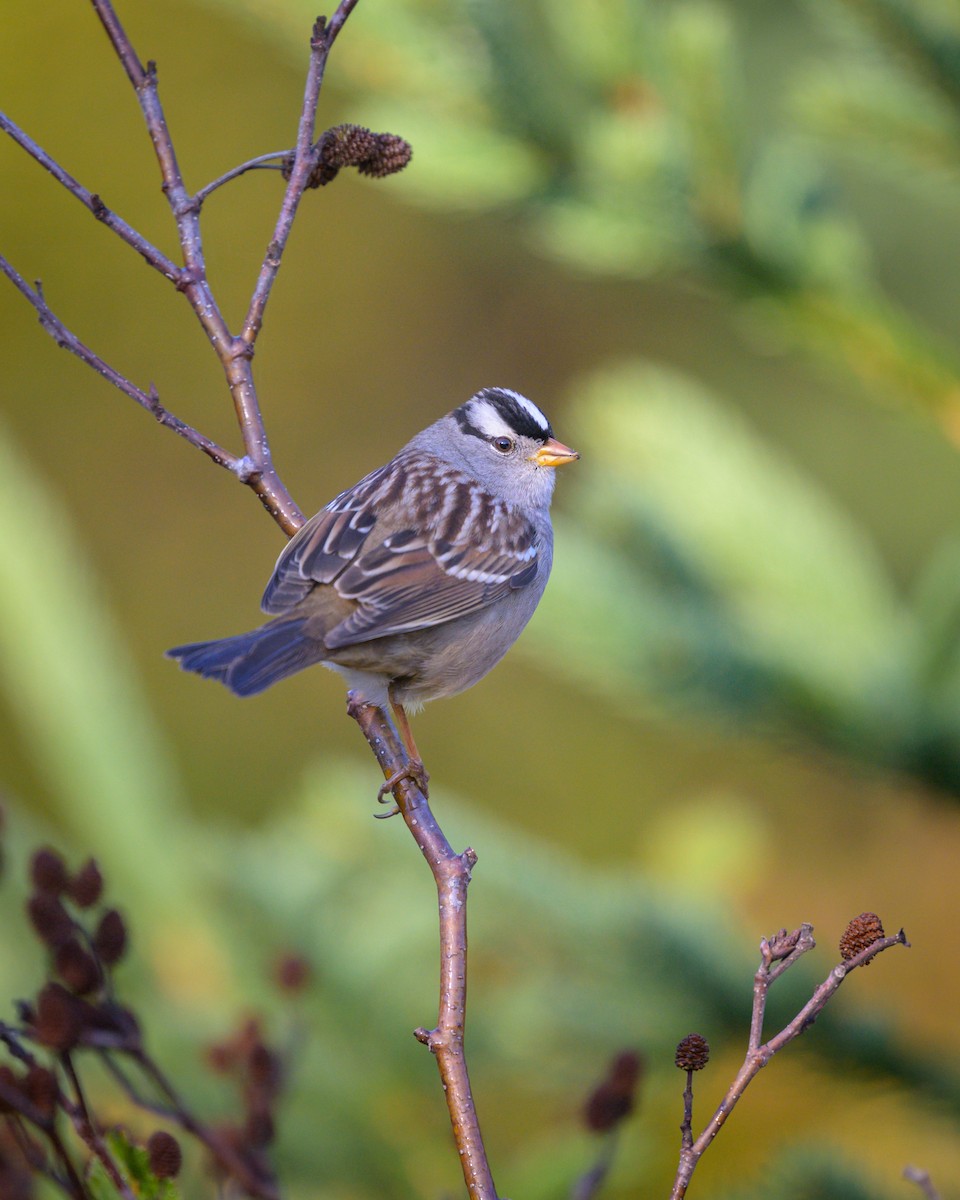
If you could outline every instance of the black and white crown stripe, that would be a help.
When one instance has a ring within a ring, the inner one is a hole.
[[[453,413],[463,433],[486,440],[507,434],[543,441],[553,437],[553,429],[548,419],[533,402],[513,390],[504,388],[488,388],[479,392]]]

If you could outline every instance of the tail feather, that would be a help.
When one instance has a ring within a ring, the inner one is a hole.
[[[264,690],[276,682],[320,660],[322,647],[316,640],[304,636],[304,621],[300,619],[283,619],[271,622],[255,630],[227,638],[178,646],[167,651],[166,656],[179,661],[182,668],[219,681],[239,696],[249,696]]]

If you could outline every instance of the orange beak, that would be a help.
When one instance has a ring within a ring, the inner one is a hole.
[[[577,460],[580,456],[578,452],[561,443],[554,438],[549,438],[535,454],[530,457],[530,461],[541,467],[557,467]]]

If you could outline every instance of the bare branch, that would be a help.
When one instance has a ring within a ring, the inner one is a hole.
[[[342,0],[326,27],[326,37],[327,49],[330,49],[347,19],[357,4],[358,0]]]
[[[185,265],[180,269],[164,263],[164,271],[186,297],[221,363],[231,392],[246,454],[241,458],[231,454],[164,410],[153,387],[147,393],[127,380],[81,342],[48,307],[39,286],[31,288],[5,259],[0,267],[37,312],[46,332],[156,417],[251,486],[277,522],[290,535],[303,523],[303,516],[274,469],[252,373],[253,352],[303,193],[320,156],[320,143],[314,141],[318,103],[328,54],[358,0],[342,0],[328,24],[320,17],[314,25],[294,153],[283,153],[287,184],[270,243],[263,259],[239,336],[231,334],[208,282],[199,220],[202,203],[216,188],[278,155],[266,155],[242,164],[191,196],[186,189],[158,93],[155,63],[142,64],[109,0],[91,1],[134,89],[158,159],[165,194],[176,224]],[[439,901],[441,969],[438,1021],[434,1029],[416,1029],[416,1036],[436,1056],[470,1200],[496,1200],[496,1190],[486,1156],[470,1086],[464,1050],[466,990],[466,897],[476,856],[471,849],[455,853],[432,814],[425,795],[413,781],[399,774],[410,765],[391,721],[380,709],[353,702],[348,705],[384,770],[405,821],[434,875]],[[271,1181],[261,1180],[233,1149],[192,1117],[154,1062],[137,1047],[121,1046],[146,1073],[183,1127],[201,1139],[245,1188],[263,1197],[275,1195]],[[24,136],[16,139],[99,218],[149,259],[136,235],[104,206]]]
[[[318,151],[313,142],[317,110],[326,61],[332,41],[328,39],[322,20],[317,19],[310,42],[311,54],[298,126],[293,165],[271,241],[268,246],[242,327],[241,337],[247,346],[252,347],[262,326],[264,311],[277,275],[299,203],[316,161]]]
[[[921,1190],[926,1200],[941,1200],[940,1193],[934,1184],[928,1171],[922,1168],[907,1165],[903,1171],[903,1177],[916,1184]]]
[[[282,170],[282,161],[274,163],[274,160],[282,160],[289,155],[291,151],[279,151],[260,155],[237,166],[206,185],[194,194],[194,201],[201,207],[210,194],[227,183],[247,172],[257,169],[263,169]]]
[[[181,1128],[190,1133],[203,1144],[214,1158],[237,1182],[248,1194],[263,1200],[278,1200],[279,1192],[274,1182],[257,1174],[242,1154],[221,1135],[207,1126],[192,1114],[156,1061],[141,1049],[130,1054],[146,1077],[150,1079],[170,1106],[170,1116]],[[131,1089],[129,1094],[136,1095]],[[123,1078],[122,1071],[118,1077]]]
[[[226,468],[243,480],[245,472],[244,462],[200,433],[167,410],[160,402],[155,389],[145,392],[113,368],[82,342],[53,312],[47,304],[40,285],[33,289],[1,254],[0,269],[37,311],[41,325],[60,347],[70,351],[126,395],[136,401],[162,425],[170,429],[201,450],[217,464]]]
[[[470,1200],[496,1200],[497,1195],[483,1142],[470,1084],[464,1049],[467,971],[467,890],[477,857],[472,848],[456,854],[432,813],[425,794],[410,778],[401,777],[392,790],[405,822],[432,871],[438,892],[440,928],[440,987],[438,1020],[435,1029],[415,1029],[415,1037],[430,1049],[437,1060],[454,1135]],[[358,722],[388,781],[410,765],[399,735],[387,715],[381,709],[358,701],[351,692],[348,697],[348,714]]]
[[[125,1200],[136,1200],[135,1196],[118,1168],[101,1135],[86,1100],[82,1085],[69,1053],[62,1053],[60,1059],[74,1092],[75,1104],[74,1126],[79,1136],[101,1163],[119,1197]]]
[[[5,132],[60,183],[70,194],[74,196],[99,220],[138,252],[148,264],[179,286],[183,273],[181,268],[150,243],[139,233],[109,209],[98,195],[89,191],[23,131],[6,114],[0,113],[0,128]]]

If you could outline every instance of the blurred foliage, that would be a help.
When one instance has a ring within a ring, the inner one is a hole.
[[[710,1111],[737,1065],[746,1032],[757,929],[742,927],[745,906],[793,922],[857,899],[915,894],[926,948],[857,974],[825,1017],[763,1075],[712,1155],[693,1186],[721,1195],[845,1196],[885,1192],[857,1166],[869,1157],[888,1182],[902,1149],[957,1164],[956,965],[939,943],[957,824],[901,781],[904,774],[960,794],[960,542],[947,535],[906,590],[894,582],[863,521],[743,414],[735,380],[718,387],[640,359],[640,349],[571,373],[562,433],[585,457],[561,489],[555,580],[521,647],[547,680],[525,671],[520,742],[548,726],[550,755],[500,751],[504,720],[460,701],[448,753],[465,761],[473,804],[442,798],[443,824],[481,852],[472,902],[470,1047],[478,1100],[501,1183],[530,1200],[561,1195],[596,1158],[596,1143],[580,1126],[578,1108],[607,1056],[633,1045],[649,1062],[639,1113],[625,1130],[610,1193],[623,1196],[673,1175],[682,1082],[670,1065],[677,1037],[699,1028],[716,1054],[698,1089],[698,1115]],[[687,291],[675,334],[695,358],[719,353],[686,315],[705,289],[759,356],[802,344],[824,379],[836,363],[886,402],[937,415],[948,438],[960,439],[958,358],[927,313],[905,303],[878,267],[873,196],[884,176],[912,196],[956,197],[960,117],[960,16],[947,0],[847,0],[774,6],[790,49],[772,64],[755,61],[766,2],[591,0],[573,9],[557,0],[362,0],[331,60],[330,83],[350,90],[348,117],[409,137],[416,159],[391,189],[432,213],[493,222],[502,272],[479,283],[406,261],[395,212],[373,252],[401,263],[375,328],[379,260],[335,259],[347,210],[312,227],[332,295],[320,340],[294,329],[276,394],[304,375],[311,431],[319,424],[314,340],[323,344],[323,379],[351,439],[366,424],[394,432],[396,396],[445,395],[451,343],[465,361],[489,319],[499,368],[512,332],[524,355],[578,361],[505,302],[523,268],[513,228],[552,266],[539,297],[574,279],[612,283],[617,310],[657,316],[650,280],[677,279]],[[290,1197],[435,1196],[459,1186],[433,1062],[408,1034],[436,1004],[434,890],[399,823],[372,822],[373,767],[314,754],[302,709],[245,712],[203,692],[210,792],[228,813],[252,787],[253,828],[193,817],[175,753],[140,683],[121,628],[71,523],[88,499],[91,453],[106,459],[105,420],[64,418],[54,395],[30,412],[42,451],[57,461],[63,424],[43,442],[45,412],[75,423],[69,476],[39,480],[22,449],[0,428],[0,682],[23,749],[50,801],[47,825],[30,797],[9,797],[7,911],[14,912],[28,846],[47,839],[98,855],[133,928],[135,955],[120,974],[156,1052],[204,1111],[228,1110],[226,1090],[199,1067],[200,1049],[244,1007],[264,1010],[293,1061],[279,1154]],[[106,537],[142,548],[150,569],[116,584],[138,621],[159,592],[164,608],[212,588],[211,620],[247,585],[235,560],[250,551],[249,529],[211,520],[200,470],[181,488],[127,447],[118,488],[151,500],[129,510],[103,482],[92,506],[121,512]],[[293,0],[205,0],[232,19],[245,8],[257,54],[268,37],[301,69],[314,8]],[[627,824],[651,739],[682,728],[703,756],[690,774],[660,770]],[[772,750],[738,791],[709,724],[769,733]],[[267,983],[270,960],[286,947],[308,955],[317,981],[293,1015]],[[834,959],[837,930],[823,929],[823,950],[774,989],[770,1025],[788,1016]],[[0,975],[21,996],[39,981],[24,922],[3,920]],[[99,301],[140,363],[152,319],[107,284]],[[182,126],[219,112],[208,93],[232,74],[191,61],[200,98],[180,95]],[[486,285],[497,303],[463,310],[451,333],[432,327],[425,305],[438,289],[442,308]],[[604,322],[601,292],[589,289],[563,329],[568,342]],[[507,758],[505,800],[537,835],[481,814]],[[881,784],[865,793],[833,757],[815,773],[812,745],[841,750]],[[568,689],[584,696],[572,730],[536,701]],[[184,58],[203,45],[188,4],[170,16]],[[423,305],[422,360],[388,333]],[[609,811],[620,819],[595,835],[615,861],[586,866],[578,854]],[[283,267],[294,297],[319,273],[308,253]],[[314,480],[316,435],[286,430],[288,459],[310,443],[302,478]],[[294,756],[295,787],[276,785],[267,742]],[[568,745],[592,719],[601,733],[574,772]],[[381,403],[343,419],[362,373]],[[891,508],[910,533],[915,503],[890,478]],[[200,496],[183,522],[157,519],[182,493]],[[109,193],[128,197],[140,177],[124,164]],[[252,784],[226,763],[252,770],[248,740],[266,765]],[[221,267],[252,237],[245,213]],[[892,991],[896,966],[918,978],[912,994]],[[435,226],[429,249],[466,238]],[[616,763],[610,746],[634,744],[638,756]],[[872,172],[858,192],[848,179],[864,161]],[[119,106],[118,92],[101,101],[103,125]],[[90,321],[90,282],[75,284]],[[648,730],[651,709],[677,720]],[[152,661],[168,626],[147,638]],[[207,1188],[196,1163],[189,1196]]]
[[[729,721],[745,720],[772,733],[802,734],[876,764],[915,774],[960,793],[960,562],[953,541],[936,554],[912,598],[902,600],[869,539],[819,486],[765,444],[734,411],[691,380],[649,365],[625,364],[578,384],[573,441],[585,452],[571,517],[561,525],[564,546],[551,587],[561,598],[532,629],[539,648],[563,644],[565,668],[577,670],[585,685],[616,697],[650,697],[683,710],[700,704]]]
[[[505,208],[523,217],[531,242],[545,254],[578,271],[627,279],[683,270],[725,288],[782,334],[840,362],[887,398],[937,411],[951,436],[960,438],[960,360],[951,345],[914,320],[888,295],[873,270],[869,232],[844,197],[823,149],[838,157],[875,153],[892,169],[956,184],[960,136],[960,17],[943,0],[842,0],[808,5],[810,28],[797,27],[795,62],[766,103],[762,120],[745,88],[748,6],[720,0],[595,0],[572,10],[560,0],[449,0],[368,0],[347,44],[338,48],[338,65],[359,94],[359,114],[377,128],[394,127],[416,146],[417,167],[401,181],[401,191],[422,204],[477,212]],[[230,0],[230,12],[246,9],[260,32],[300,40],[311,8],[301,0],[276,5]]]

